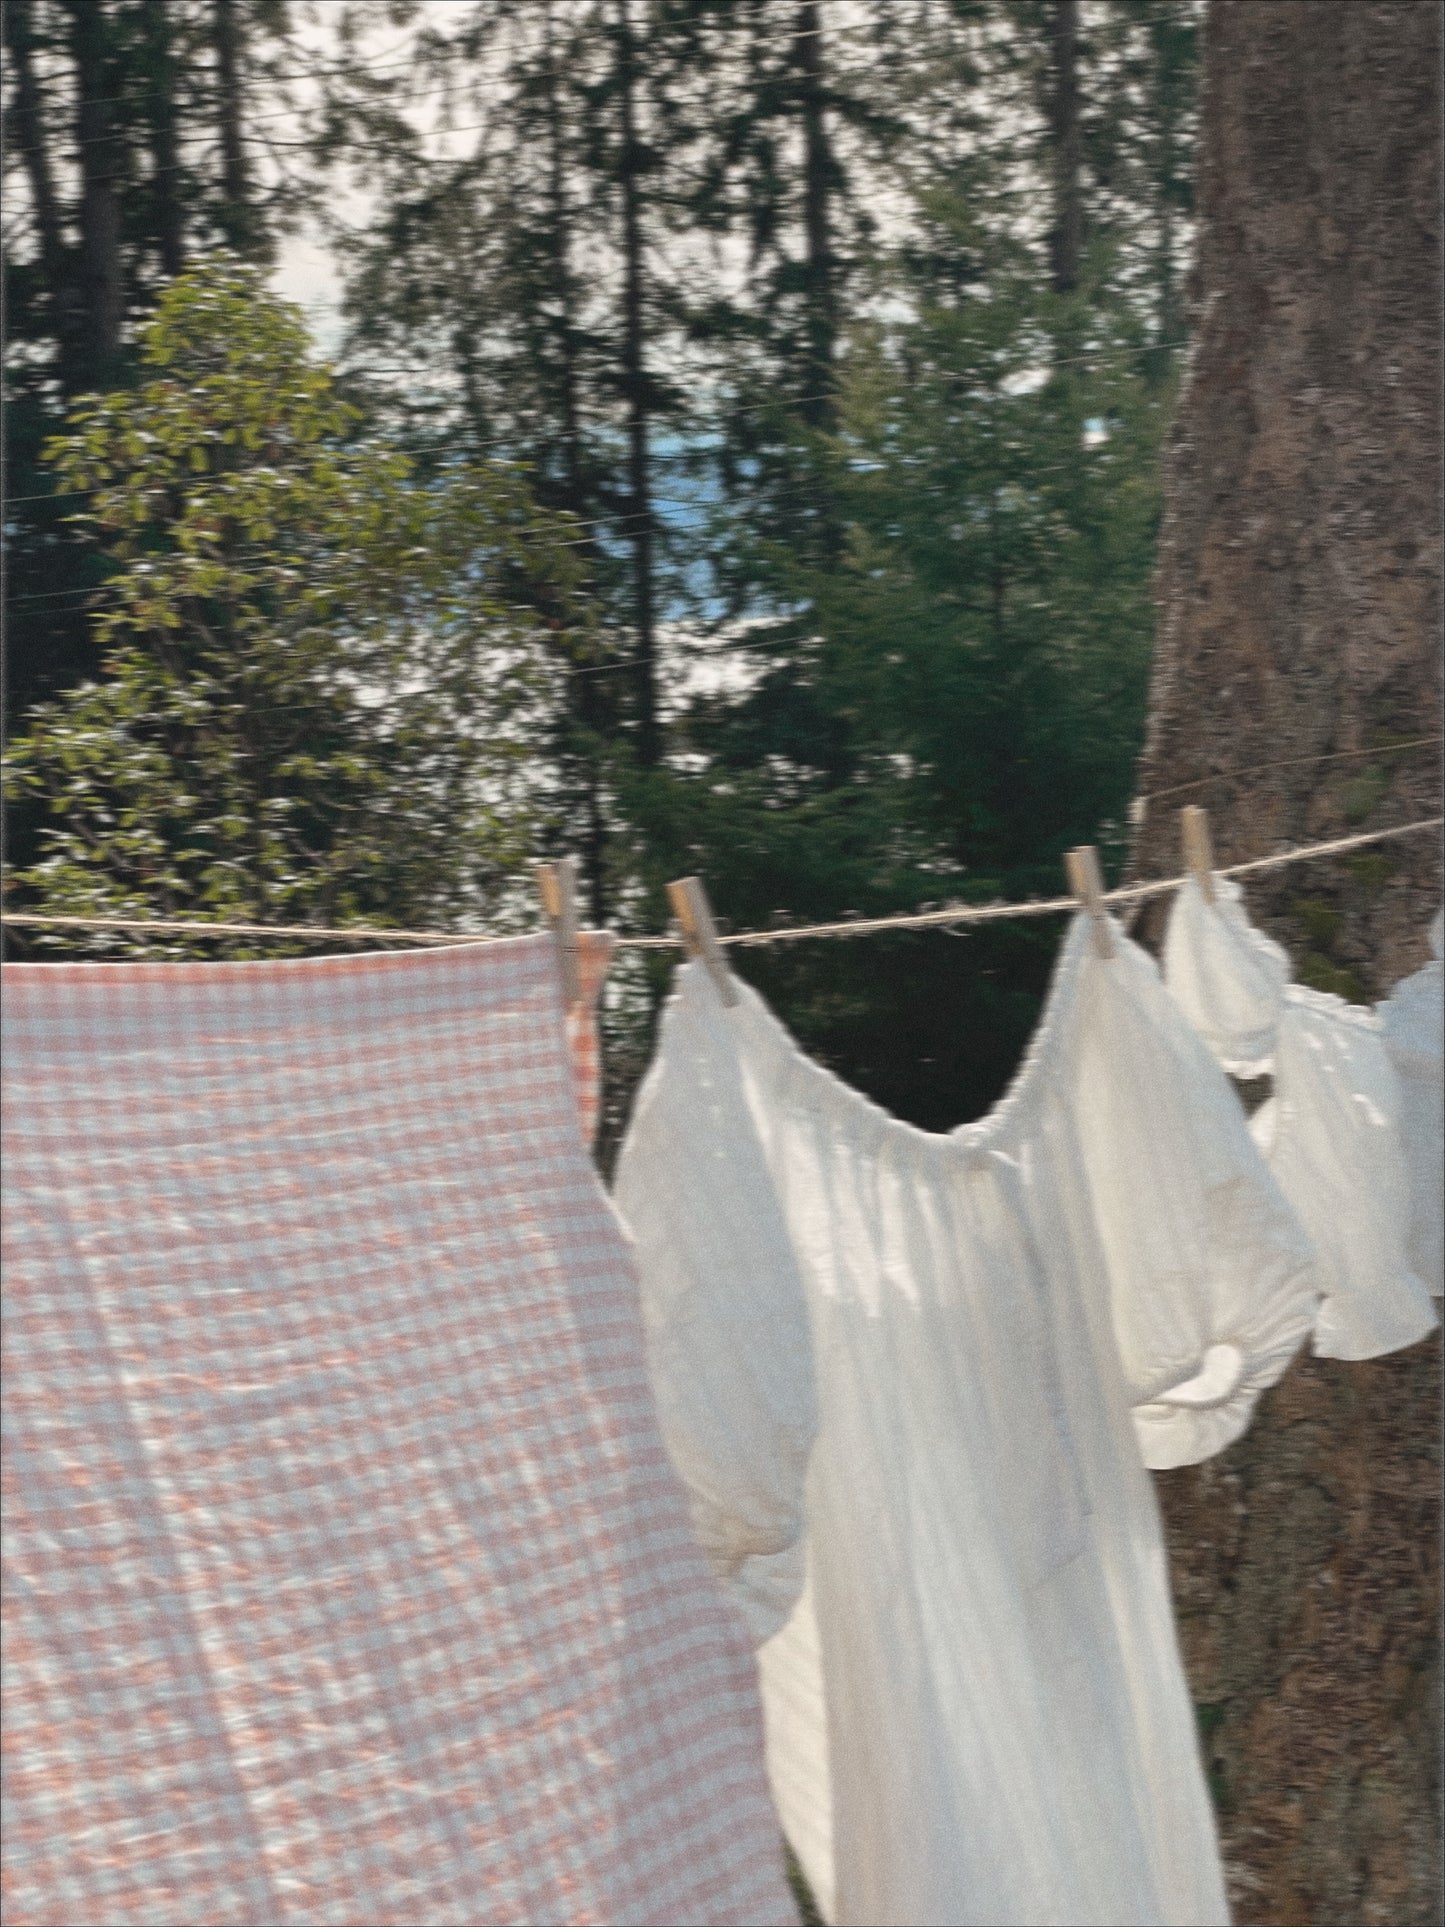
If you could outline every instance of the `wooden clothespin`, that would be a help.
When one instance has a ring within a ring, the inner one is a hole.
[[[554,932],[558,946],[566,1005],[570,1011],[581,999],[581,985],[576,898],[577,858],[569,855],[554,863],[539,863],[536,867],[536,877],[545,915]]]
[[[1065,860],[1066,873],[1071,891],[1091,917],[1096,954],[1107,960],[1114,955],[1114,946],[1103,903],[1103,881],[1095,846],[1081,846],[1067,853]]]
[[[1180,810],[1181,839],[1186,866],[1197,883],[1207,903],[1212,904],[1216,901],[1214,874],[1215,863],[1207,811],[1204,807],[1189,805]]]
[[[668,882],[667,891],[689,957],[700,957],[713,980],[724,1005],[733,1008],[738,1002],[737,991],[722,952],[706,893],[700,880],[694,876]]]

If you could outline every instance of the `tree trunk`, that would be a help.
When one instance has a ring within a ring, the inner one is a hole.
[[[75,380],[83,387],[105,387],[113,377],[119,353],[124,310],[124,286],[121,255],[120,189],[125,161],[115,118],[116,77],[110,56],[111,20],[98,0],[67,0],[69,39],[76,91],[76,133],[81,179],[80,208],[79,315],[80,355]]]
[[[578,364],[579,334],[576,295],[570,244],[573,216],[568,193],[563,111],[559,96],[552,7],[548,0],[543,18],[547,125],[547,191],[551,229],[548,237],[557,352],[558,398],[562,420],[565,482],[565,506],[575,517],[584,518],[588,507],[583,476]]]
[[[589,510],[583,454],[577,289],[571,247],[574,217],[567,181],[564,115],[559,93],[552,4],[547,0],[543,20],[552,291],[556,307],[558,390],[564,446],[564,506],[581,521]],[[606,923],[610,907],[607,890],[607,834],[598,759],[592,744],[604,731],[610,709],[593,662],[575,663],[569,682],[569,704],[574,721],[590,740],[583,754],[582,876],[592,922],[599,928]],[[592,561],[595,554],[590,542],[585,554]]]
[[[826,122],[823,37],[818,0],[800,0],[795,19],[793,60],[796,73],[803,140],[803,194],[805,314],[806,349],[801,419],[811,427],[829,431],[835,420],[834,392],[837,322],[836,266],[833,253],[831,205],[836,169]]]
[[[154,176],[153,188],[156,246],[162,271],[168,278],[180,274],[184,263],[184,246],[175,79],[174,35],[166,0],[143,0],[140,19],[146,58],[147,102]]]
[[[214,0],[213,39],[216,64],[218,131],[221,145],[223,224],[228,240],[241,253],[254,253],[259,236],[250,194],[249,174],[243,132],[240,32],[235,0]]]
[[[71,390],[69,362],[75,334],[75,291],[54,184],[54,172],[46,136],[47,105],[35,65],[34,0],[9,0],[0,9],[0,32],[13,69],[14,86],[12,110],[16,140],[29,189],[39,263],[50,320],[57,344],[57,367],[62,387]]]
[[[1050,259],[1053,288],[1059,293],[1069,293],[1077,287],[1083,240],[1082,147],[1078,81],[1078,0],[1053,0],[1051,77],[1049,119],[1054,201],[1054,221],[1050,236]]]
[[[636,130],[635,51],[628,0],[617,0],[617,65],[621,145],[619,171],[623,224],[623,320],[622,369],[628,421],[629,533],[633,552],[633,590],[636,661],[637,758],[645,768],[657,764],[661,750],[656,691],[654,587],[654,533],[650,486],[649,426],[651,395],[644,360],[644,267],[640,201],[643,154]]]
[[[1177,870],[1177,803],[1207,804],[1221,864],[1271,852],[1274,846],[1411,821],[1440,813],[1440,747],[1399,747],[1440,733],[1440,10],[1434,0],[1212,0],[1205,30],[1195,303],[1199,328],[1168,459],[1158,579],[1159,638],[1140,794],[1155,798],[1136,836],[1135,874]],[[1185,1654],[1216,1777],[1234,1905],[1240,1923],[1422,1923],[1439,1918],[1439,1335],[1407,1352],[1364,1364],[1301,1358],[1262,1405],[1250,1434],[1214,1461],[1160,1478]],[[1250,912],[1289,947],[1303,979],[1371,999],[1425,958],[1425,928],[1440,898],[1440,840],[1429,833],[1250,879]]]
[[[1157,232],[1155,254],[1155,320],[1157,353],[1143,357],[1145,376],[1156,383],[1172,373],[1186,325],[1177,270],[1178,217],[1191,206],[1186,170],[1190,144],[1184,126],[1187,100],[1192,92],[1193,36],[1187,16],[1182,15],[1177,0],[1167,0],[1165,5],[1152,8],[1145,25],[1153,119],[1149,158],[1157,209]]]

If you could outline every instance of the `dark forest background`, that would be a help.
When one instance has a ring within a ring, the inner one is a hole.
[[[575,850],[591,915],[627,931],[665,928],[664,880],[697,870],[732,928],[1058,892],[1062,851],[1091,840],[1118,861],[1146,706],[1160,447],[1185,342],[1198,20],[1197,0],[510,0],[305,7],[281,0],[7,0],[7,658],[12,908],[512,928],[534,920],[530,860]],[[809,1047],[897,1112],[934,1128],[959,1122],[999,1094],[1033,1023],[1059,932],[1045,922],[753,951],[740,961]],[[344,326],[325,354],[269,292],[268,272],[297,228],[329,237],[344,277]],[[636,1072],[661,976],[624,960],[609,993],[614,1085]],[[187,942],[88,938],[88,954],[194,954]],[[75,954],[78,939],[30,939],[24,954]]]

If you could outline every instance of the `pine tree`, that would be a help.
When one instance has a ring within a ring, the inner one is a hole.
[[[67,686],[96,666],[84,598],[98,575],[97,558],[64,518],[82,502],[58,498],[39,451],[76,395],[126,382],[134,369],[133,337],[167,280],[180,272],[193,251],[229,239],[264,258],[277,220],[306,197],[303,183],[272,164],[265,192],[253,191],[244,223],[235,218],[236,169],[245,172],[249,121],[261,96],[275,115],[306,61],[294,42],[288,0],[5,0],[3,20],[15,167],[7,195],[10,226],[5,262],[7,575],[5,713],[10,727],[37,700]],[[215,135],[226,157],[217,168]]]
[[[620,792],[630,770],[654,767],[663,753],[661,623],[674,595],[671,535],[657,507],[669,446],[687,413],[681,383],[663,373],[680,365],[686,335],[669,263],[675,228],[673,170],[691,125],[680,97],[697,45],[689,20],[661,0],[547,0],[547,4],[461,8],[419,42],[418,86],[445,88],[464,151],[449,161],[429,156],[403,94],[363,82],[337,91],[328,144],[384,182],[384,212],[366,237],[350,291],[352,364],[363,379],[368,364],[416,360],[431,348],[441,377],[420,395],[394,397],[378,382],[367,390],[374,405],[396,412],[418,445],[502,446],[530,468],[539,500],[575,515],[601,618],[586,656],[570,663],[574,700],[553,760],[597,916],[614,909],[632,871]]]
[[[1157,347],[1150,290],[1136,269],[1135,226],[1147,223],[1119,186],[1101,187],[1084,137],[1117,50],[1085,35],[1098,11],[1065,20],[1063,81],[1057,8],[920,8],[909,63],[886,89],[876,73],[865,125],[912,130],[904,167],[872,170],[902,201],[892,246],[858,245],[826,428],[776,407],[752,431],[767,467],[741,437],[722,441],[738,472],[717,513],[713,540],[732,596],[723,627],[748,685],[695,702],[679,724],[696,764],[659,797],[645,830],[660,862],[704,868],[721,911],[738,923],[763,924],[780,906],[805,919],[917,907],[920,902],[1057,891],[1060,853],[1077,841],[1103,841],[1117,859],[1147,676],[1157,450],[1172,391],[1148,367]],[[902,1114],[939,1126],[988,1103],[1005,1083],[1036,1015],[1053,939],[1042,926],[969,939],[970,974],[946,936],[748,953],[744,966],[775,995],[809,1045]]]

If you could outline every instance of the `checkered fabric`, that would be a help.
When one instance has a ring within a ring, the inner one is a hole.
[[[764,1776],[755,1664],[743,1630],[705,1567],[656,1427],[630,1253],[580,1140],[554,946],[529,937],[489,947],[276,963],[5,965],[5,1919],[9,1927],[325,1923],[793,1923]]]

